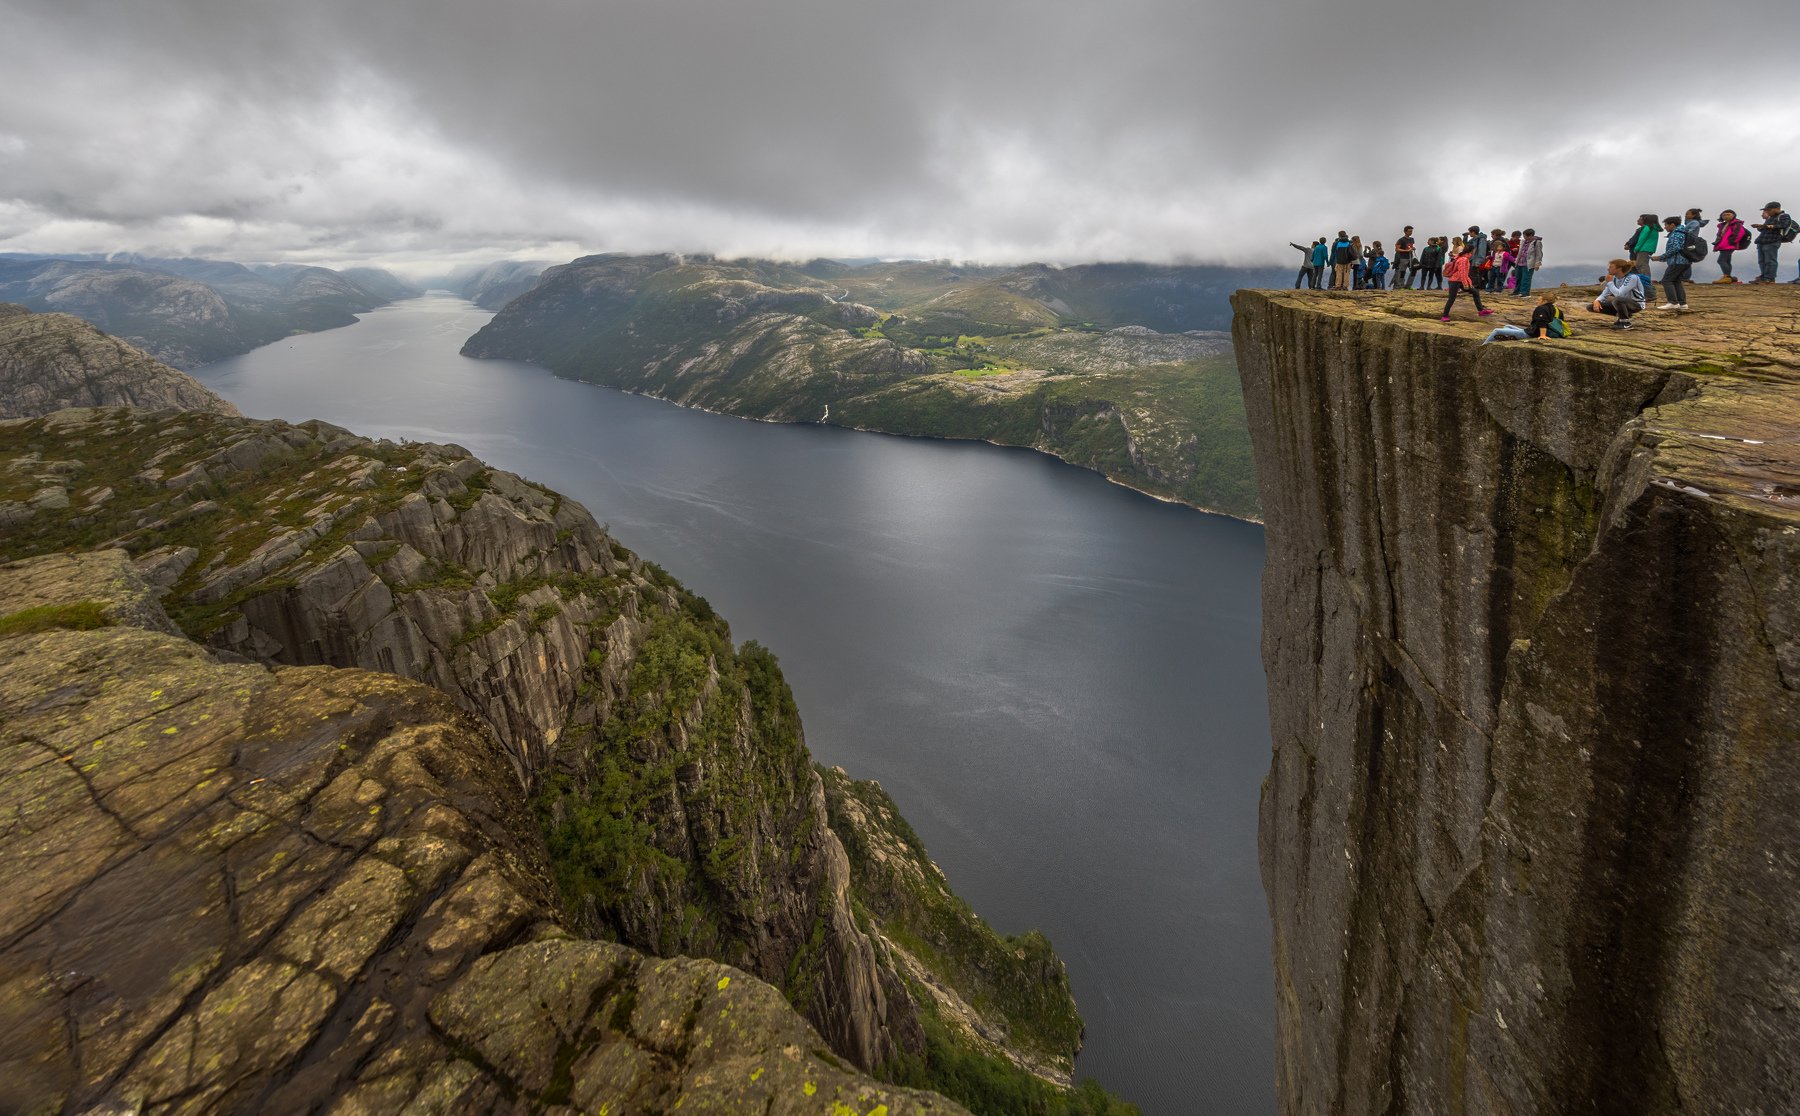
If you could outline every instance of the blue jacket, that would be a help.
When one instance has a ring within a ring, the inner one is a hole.
[[[1668,231],[1664,253],[1653,258],[1659,261],[1666,261],[1674,263],[1688,262],[1683,254],[1683,250],[1693,237],[1698,234],[1701,222],[1694,220],[1690,220]]]
[[[1315,267],[1322,267],[1328,262],[1329,250],[1325,244],[1321,243],[1313,247],[1311,253],[1311,265]]]

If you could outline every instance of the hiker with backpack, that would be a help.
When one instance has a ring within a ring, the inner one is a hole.
[[[1552,290],[1538,294],[1538,301],[1533,310],[1528,326],[1524,327],[1509,324],[1500,326],[1491,332],[1482,344],[1506,340],[1540,340],[1554,338],[1566,338],[1573,332],[1564,320],[1556,303],[1556,294]]]
[[[1465,242],[1458,253],[1451,259],[1444,272],[1444,276],[1448,282],[1448,295],[1440,318],[1441,322],[1449,322],[1451,310],[1461,292],[1466,289],[1474,303],[1479,317],[1491,316],[1493,312],[1482,305],[1479,288],[1473,285],[1471,276],[1472,268],[1473,248]]]
[[[1762,211],[1763,221],[1752,226],[1758,231],[1754,241],[1757,248],[1760,274],[1752,283],[1769,284],[1777,282],[1779,266],[1778,255],[1780,246],[1795,240],[1800,231],[1793,218],[1783,210],[1779,202],[1770,202]]]
[[[1714,247],[1717,262],[1722,272],[1720,279],[1713,280],[1714,284],[1736,284],[1740,282],[1732,275],[1732,259],[1734,252],[1750,246],[1751,236],[1743,221],[1738,218],[1734,209],[1720,211]]]
[[[1693,265],[1706,251],[1705,240],[1699,237],[1700,220],[1691,216],[1686,220],[1671,216],[1663,221],[1667,236],[1664,253],[1652,258],[1667,265],[1662,281],[1667,301],[1659,309],[1682,311],[1688,311],[1685,282],[1689,276]]]
[[[1651,255],[1655,252],[1658,241],[1658,218],[1653,214],[1646,213],[1639,216],[1637,227],[1625,243],[1625,248],[1633,264],[1632,272],[1640,277],[1639,281],[1642,287],[1643,303],[1648,304],[1653,289],[1649,265]]]
[[[1385,277],[1391,265],[1385,253],[1381,242],[1374,242],[1367,252],[1365,274],[1367,288],[1378,290],[1385,288]]]
[[[1542,238],[1537,235],[1534,229],[1527,228],[1523,232],[1515,264],[1515,283],[1514,296],[1522,298],[1531,295],[1532,281],[1535,272],[1542,266],[1543,256]]]
[[[1352,266],[1355,261],[1355,254],[1352,241],[1344,230],[1340,230],[1332,246],[1331,255],[1332,273],[1331,290],[1349,290]]]
[[[1614,329],[1625,330],[1632,329],[1631,317],[1646,306],[1641,279],[1633,260],[1616,259],[1609,262],[1606,280],[1590,309],[1597,313],[1610,313],[1615,316]]]

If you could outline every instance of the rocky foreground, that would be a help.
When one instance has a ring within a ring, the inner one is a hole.
[[[0,421],[0,653],[11,672],[0,680],[0,743],[18,763],[18,823],[0,834],[1,863],[40,904],[0,946],[25,983],[0,984],[0,1018],[19,1018],[29,1043],[0,1040],[0,1056],[53,1112],[95,1097],[161,1097],[146,1109],[251,1110],[301,1097],[373,1097],[359,1110],[382,1111],[440,1071],[435,1053],[407,1061],[423,1027],[463,1058],[465,1038],[433,1011],[493,952],[530,940],[580,939],[583,949],[541,962],[590,982],[576,1001],[608,1022],[594,1042],[630,1041],[626,1019],[654,990],[588,972],[597,957],[622,974],[680,954],[720,962],[798,1013],[778,1023],[790,1062],[815,1045],[848,1083],[861,1070],[978,1099],[1018,1097],[1045,1111],[1102,1111],[1113,1103],[1093,1089],[1065,1095],[1082,1032],[1061,963],[1042,936],[1000,937],[959,900],[880,787],[813,767],[792,697],[771,654],[752,643],[738,646],[708,604],[612,540],[578,504],[448,446],[370,441],[328,424],[245,421],[190,379],[150,363],[212,410],[71,409]],[[136,952],[105,978],[168,1000],[146,1008],[115,990],[93,993],[117,1018],[195,1011],[215,978],[237,998],[231,958],[261,958],[281,925],[337,887],[340,876],[370,890],[344,902],[380,919],[328,973],[332,1003],[301,973],[316,944],[281,945],[282,971],[253,978],[268,1011],[184,1033],[186,1054],[149,1056],[165,1025],[104,1055],[89,1050],[86,1027],[49,1037],[67,976],[45,983],[73,923],[30,939],[88,891],[125,904],[106,921],[106,943],[141,940],[180,973],[138,977]],[[480,1001],[479,1012],[522,1012],[513,1053],[551,1062],[547,1086],[481,1051],[478,1075],[511,1099],[571,1094],[568,1036],[589,1026],[574,1005],[557,1022],[504,998]],[[237,835],[273,827],[328,860],[288,878],[283,845],[251,875],[236,876]],[[125,754],[120,780],[79,799],[41,799],[39,760],[51,752],[84,777]],[[430,927],[421,957],[448,946],[445,902],[466,884],[481,891],[457,960],[414,964],[413,926]],[[596,1077],[583,1096],[673,1103],[686,1052],[640,1095],[627,1078]],[[692,1030],[693,1013],[663,997],[642,1033]],[[455,867],[422,864],[393,842],[450,840]],[[191,845],[151,882],[127,858]],[[358,758],[353,804],[316,795]],[[138,362],[119,360],[100,379],[117,390],[138,382]],[[260,1048],[241,1070],[205,1070],[244,1045]],[[141,689],[151,727],[111,704]],[[124,900],[154,891],[176,905],[150,913]],[[237,927],[243,911],[273,909],[247,938]],[[451,1091],[452,1103],[490,1108],[490,1093]],[[92,860],[54,860],[63,846],[99,851]],[[354,840],[332,827],[366,814]],[[299,1015],[279,1014],[295,980]],[[178,909],[200,921],[188,942]],[[123,745],[98,731],[117,719]],[[494,995],[523,980],[510,969]]]
[[[1239,293],[1235,331],[1268,526],[1264,656],[1269,676],[1274,754],[1261,811],[1262,868],[1274,920],[1280,1098],[1285,1112],[1788,1112],[1800,1105],[1800,663],[1800,291],[1699,287],[1689,315],[1645,314],[1634,332],[1617,335],[1568,296],[1575,339],[1479,346],[1491,321],[1440,324],[1430,296]]]
[[[10,1112],[716,1112],[962,1112],[939,1096],[879,1086],[849,1069],[770,986],[718,962],[653,958],[626,946],[570,938],[535,823],[519,791],[509,757],[482,724],[432,688],[382,673],[224,663],[176,632],[123,550],[0,564],[0,883],[9,899],[0,910],[0,1108]]]

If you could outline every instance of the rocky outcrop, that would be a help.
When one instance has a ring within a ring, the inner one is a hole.
[[[126,548],[184,632],[233,661],[367,668],[429,683],[486,724],[503,746],[516,786],[527,789],[570,929],[665,955],[694,954],[734,964],[780,987],[844,1058],[870,1069],[922,1046],[915,1004],[853,912],[850,861],[828,822],[823,788],[804,745],[798,712],[773,657],[753,644],[734,646],[728,626],[701,600],[612,540],[579,505],[524,479],[488,467],[458,447],[369,441],[324,423],[253,422],[210,415],[87,410],[0,424],[0,509],[13,508],[21,529],[0,537],[0,559],[53,554],[101,542]],[[56,499],[41,498],[46,477],[54,479]]]
[[[880,1086],[843,1065],[773,989],[740,971],[709,961],[655,959],[621,945],[569,939],[536,827],[504,753],[483,725],[433,689],[383,673],[222,663],[169,627],[122,551],[0,564],[0,887],[0,1109],[19,1112],[755,1112],[959,1113],[940,1097]],[[17,615],[61,608],[79,620],[21,628]]]
[[[1268,525],[1264,650],[1275,750],[1262,801],[1262,867],[1274,922],[1280,1100],[1286,1112],[1784,1112],[1800,1106],[1800,994],[1792,953],[1800,935],[1800,646],[1800,356],[1792,291],[1700,289],[1691,316],[1648,315],[1630,335],[1591,327],[1569,341],[1481,346],[1473,323],[1439,324],[1429,298],[1240,292],[1235,330]]]
[[[36,416],[69,407],[131,407],[190,410],[236,415],[236,408],[188,376],[162,364],[137,349],[68,314],[36,314],[19,305],[0,303],[0,419]]]

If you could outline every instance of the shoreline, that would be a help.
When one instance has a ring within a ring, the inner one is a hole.
[[[746,421],[777,425],[800,425],[822,427],[867,434],[935,441],[985,444],[998,448],[1034,453],[1098,476],[1109,483],[1165,504],[1185,508],[1198,513],[1262,527],[1267,526],[1262,519],[1195,504],[1174,497],[1152,492],[1093,467],[1069,460],[1056,452],[1033,446],[1005,443],[983,438],[960,438],[930,434],[918,434],[864,427],[819,420],[793,420],[735,413],[683,402],[651,392],[628,389],[563,375],[540,364],[515,358],[502,358],[542,369],[558,379],[662,402],[685,409]]]

